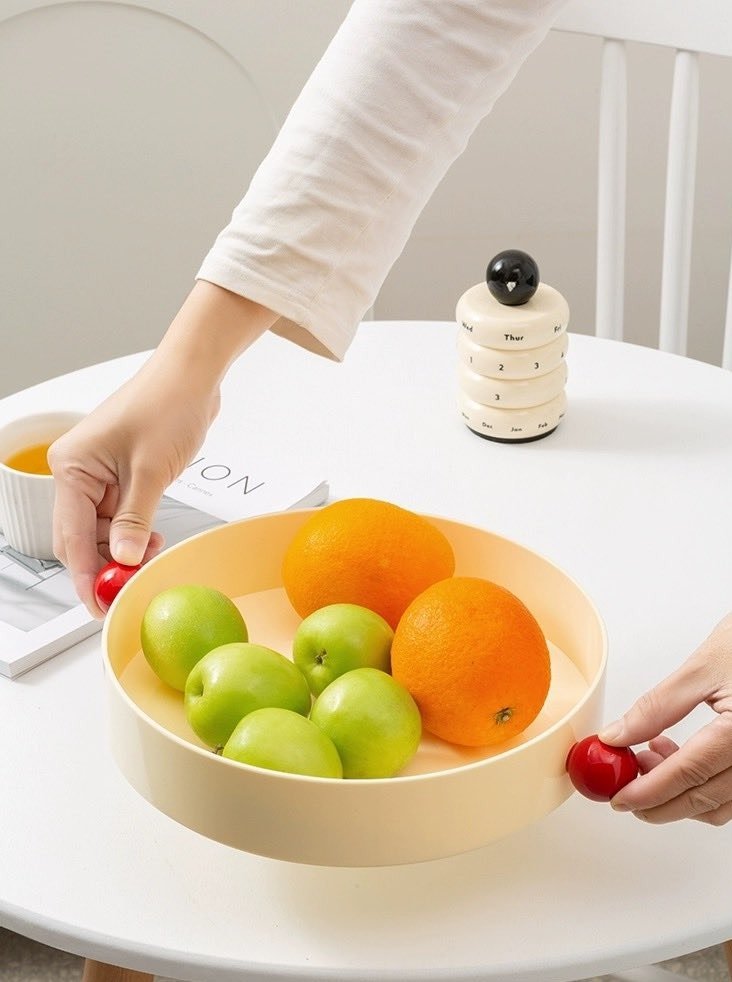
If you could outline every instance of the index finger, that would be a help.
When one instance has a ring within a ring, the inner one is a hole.
[[[97,506],[81,489],[66,482],[56,480],[53,522],[54,552],[66,566],[71,574],[75,590],[92,615],[98,618],[103,617],[103,613],[97,604],[94,594],[94,583],[97,573],[104,563],[97,549]]]
[[[624,787],[612,800],[612,807],[636,811],[644,811],[664,804],[693,788],[701,787],[717,775],[732,766],[732,718],[725,715],[719,715],[690,738],[686,743],[647,773],[637,778]]]

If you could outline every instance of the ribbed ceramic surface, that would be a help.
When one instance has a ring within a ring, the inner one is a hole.
[[[52,527],[54,496],[54,480],[51,476],[28,473],[6,466],[3,462],[13,454],[27,447],[54,442],[84,417],[78,412],[59,411],[24,416],[10,421],[0,428],[0,527],[9,544],[15,549],[35,559],[50,560],[54,558]]]
[[[26,555],[40,559],[53,559],[52,519],[54,498],[54,479],[50,477],[28,474],[0,465],[0,518],[5,537],[11,546]]]

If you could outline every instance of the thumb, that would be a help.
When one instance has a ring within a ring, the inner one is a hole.
[[[710,682],[702,659],[694,655],[678,669],[638,699],[622,718],[608,725],[598,733],[600,740],[613,746],[630,746],[649,741],[684,718],[698,705],[706,700],[711,693]]]
[[[137,474],[133,476],[129,487],[122,490],[117,510],[111,521],[109,536],[110,551],[113,559],[120,564],[133,566],[141,564],[152,533],[152,525],[162,494],[156,483]]]

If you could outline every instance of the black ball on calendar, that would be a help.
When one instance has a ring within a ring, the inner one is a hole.
[[[524,251],[513,249],[503,251],[492,258],[487,267],[486,276],[487,285],[494,298],[503,305],[514,306],[522,305],[531,299],[537,290],[540,281],[538,265],[533,258]]]

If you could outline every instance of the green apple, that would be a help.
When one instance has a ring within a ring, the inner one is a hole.
[[[293,659],[305,676],[312,692],[317,696],[335,679],[346,672],[361,667],[372,667],[388,672],[390,668],[390,653],[394,632],[385,619],[378,614],[362,606],[346,603],[337,603],[320,608],[301,621],[293,640]]]
[[[248,641],[248,631],[242,615],[231,599],[218,590],[203,585],[185,584],[166,589],[153,598],[144,613],[141,625],[141,644],[144,655],[151,668],[160,679],[179,691],[183,691],[190,670],[206,653],[223,644]]]
[[[335,746],[328,736],[307,718],[291,710],[272,707],[254,710],[239,722],[223,749],[222,756],[244,763],[268,769],[318,777],[343,778],[343,770],[340,758]]]
[[[204,655],[190,671],[185,687],[184,700],[185,711],[190,726],[203,742],[214,749],[223,747],[239,722],[249,713],[264,707],[277,707],[290,710],[305,717],[311,708],[311,696],[306,680],[298,668],[282,654],[267,647],[250,643],[231,643],[218,647]]]
[[[382,778],[394,776],[411,760],[418,748],[421,736],[421,718],[417,705],[408,690],[387,673],[371,667],[363,667],[346,672],[330,684],[316,699],[311,710],[310,719],[328,735],[335,745],[342,759],[344,778]]]

